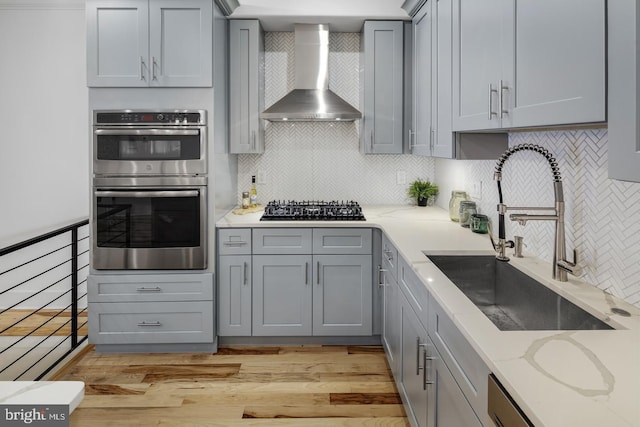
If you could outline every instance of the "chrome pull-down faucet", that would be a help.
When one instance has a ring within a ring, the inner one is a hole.
[[[494,177],[498,187],[499,201],[497,206],[498,216],[498,238],[495,242],[490,229],[490,238],[498,260],[505,261],[509,260],[505,253],[507,247],[512,248],[514,245],[513,241],[507,241],[505,235],[505,216],[508,211],[553,211],[549,214],[538,214],[516,213],[510,214],[509,219],[523,225],[532,220],[555,221],[555,239],[552,270],[554,280],[567,281],[567,272],[577,276],[582,275],[582,270],[577,264],[577,254],[574,249],[574,259],[572,263],[566,259],[564,211],[565,212],[562,181],[561,174],[556,160],[550,152],[543,147],[533,144],[519,144],[505,151],[498,160],[495,168]],[[509,207],[504,204],[501,185],[502,175],[502,168],[509,157],[517,152],[526,150],[537,152],[545,157],[551,167],[554,183],[555,207]]]

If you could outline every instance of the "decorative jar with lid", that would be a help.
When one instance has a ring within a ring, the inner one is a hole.
[[[449,211],[450,219],[455,222],[459,222],[460,219],[459,214],[460,201],[469,200],[468,194],[464,191],[455,190],[451,192],[451,198],[449,204]]]

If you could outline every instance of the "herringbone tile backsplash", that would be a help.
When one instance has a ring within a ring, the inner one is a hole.
[[[640,307],[640,184],[611,180],[607,176],[607,131],[603,129],[580,130],[540,132],[516,132],[510,134],[509,146],[527,143],[543,146],[556,157],[562,176],[566,209],[565,213],[567,246],[569,257],[574,247],[578,252],[579,263],[585,268],[583,279]],[[545,159],[537,153],[525,151],[514,154],[504,165],[502,182],[504,202],[509,206],[554,206],[554,196],[551,171]],[[498,201],[497,188],[493,179],[494,161],[467,161],[437,160],[436,165],[436,178],[443,192],[437,203],[444,208],[448,201],[448,196],[453,189],[470,190],[472,182],[482,181],[481,199],[475,199],[481,211],[491,217],[493,224],[497,222],[496,205]],[[554,222],[530,221],[525,227],[507,220],[507,236],[524,236],[525,252],[549,261],[553,258]]]
[[[301,122],[293,123],[275,122],[266,124],[265,135],[265,153],[260,155],[240,155],[238,165],[238,196],[249,188],[252,176],[263,170],[267,175],[267,183],[258,186],[259,196],[262,202],[275,199],[316,200],[355,200],[362,204],[402,204],[411,202],[406,195],[407,185],[396,185],[396,171],[405,171],[408,183],[417,177],[434,179],[434,159],[407,155],[362,155],[359,151],[359,121],[337,123]],[[356,33],[330,33],[329,88],[354,106],[359,108],[359,74],[360,36]],[[267,32],[265,36],[265,107],[270,106],[294,88],[294,34],[290,32]]]
[[[447,209],[450,191],[454,189],[470,190],[473,182],[482,181],[482,197],[476,200],[480,210],[496,221],[497,190],[493,178],[494,161],[462,161],[435,159],[406,155],[362,155],[359,151],[359,125],[358,121],[347,123],[268,123],[266,129],[266,147],[264,155],[238,155],[238,199],[241,191],[248,190],[251,176],[261,170],[267,172],[267,183],[258,187],[261,202],[276,199],[295,199],[356,200],[363,204],[404,204],[412,202],[406,197],[406,185],[396,185],[396,171],[406,171],[407,183],[418,177],[434,179],[441,189],[437,204]],[[597,129],[542,132],[519,132],[510,134],[510,146],[525,143],[539,144],[552,152],[558,161],[562,175],[566,205],[567,245],[569,253],[576,247],[580,264],[585,267],[584,279],[640,307],[640,184],[607,179],[607,130]],[[554,201],[551,174],[548,164],[540,155],[530,152],[519,152],[508,160],[503,171],[504,203],[513,206],[553,206]],[[330,38],[330,88],[355,106],[359,107],[359,35],[352,33],[333,33]],[[265,33],[265,103],[268,107],[293,88],[294,66],[293,32]],[[525,227],[508,221],[507,236],[522,235],[526,244],[525,253],[551,261],[555,231],[552,222],[531,221]]]

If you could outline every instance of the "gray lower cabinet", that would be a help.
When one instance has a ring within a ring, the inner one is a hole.
[[[218,328],[219,336],[250,336],[252,328],[252,259],[251,255],[234,255],[230,256],[220,256],[217,270],[218,278],[218,308],[219,321]]]
[[[404,295],[400,293],[401,344],[401,351],[400,392],[403,398],[407,415],[412,426],[417,427],[428,427],[428,404],[429,400],[428,391],[428,366],[429,362],[427,353],[428,347],[428,340],[427,331]]]
[[[397,281],[397,275],[398,269],[397,262],[398,254],[396,249],[383,233],[382,240],[382,250],[380,264],[380,268],[378,280],[383,289],[382,310],[382,343],[386,353],[389,365],[394,377],[398,376],[401,365],[399,360],[400,356],[401,329],[400,324],[400,306],[399,289]]]
[[[312,255],[253,255],[253,326],[252,335],[257,336],[310,336],[312,332]]]
[[[370,336],[372,332],[372,262],[371,255],[313,255],[314,270],[313,301],[313,336]]]
[[[211,273],[197,274],[89,275],[88,283],[89,341],[98,346],[102,345],[175,344],[214,343],[214,319],[213,278]]]
[[[431,422],[430,427],[448,427],[453,426],[476,427],[482,427],[483,425],[467,402],[463,393],[437,350],[432,345],[432,350],[430,354],[432,358],[431,363],[432,367],[430,375],[430,381],[432,381],[433,395],[430,399]]]

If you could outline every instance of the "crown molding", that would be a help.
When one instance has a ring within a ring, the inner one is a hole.
[[[85,10],[85,0],[31,0],[27,1],[11,0],[0,0],[0,9],[13,10]]]

